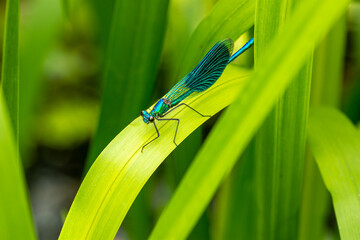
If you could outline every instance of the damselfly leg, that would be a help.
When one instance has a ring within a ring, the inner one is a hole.
[[[159,117],[155,117],[156,120],[161,121],[169,121],[173,120],[177,121],[177,123],[174,137],[173,141],[176,146],[178,146],[176,142],[176,138],[179,125],[180,121],[180,119],[174,118],[162,118],[175,109],[183,105],[186,106],[198,114],[203,117],[211,117],[211,115],[204,115],[199,112],[185,103],[182,103],[174,107],[164,114]],[[147,143],[143,146],[141,152],[143,152],[144,147],[148,145],[155,140],[160,136],[158,129],[154,121],[153,123],[156,131],[157,133],[157,137],[156,137]]]
[[[153,123],[157,133],[157,137],[155,137],[155,138],[151,140],[142,147],[141,152],[143,152],[143,150],[145,147],[146,146],[158,138],[160,135],[155,123],[154,121]]]
[[[166,114],[161,115],[161,117],[165,116],[172,111],[179,107],[183,105],[189,108],[200,115],[200,116],[205,117],[211,117],[211,115],[204,115],[199,112],[193,108],[188,105],[184,103],[179,103],[181,104],[177,105],[165,113]]]

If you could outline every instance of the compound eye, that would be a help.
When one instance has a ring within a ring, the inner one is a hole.
[[[149,119],[150,122],[153,122],[154,121],[154,117],[152,116],[150,116]]]
[[[143,109],[141,112],[141,116],[144,116],[145,111]]]

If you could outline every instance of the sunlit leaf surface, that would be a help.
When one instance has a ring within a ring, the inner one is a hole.
[[[130,124],[107,146],[94,163],[85,178],[70,209],[59,239],[113,239],[122,221],[138,193],[150,176],[175,147],[173,140],[176,124],[171,121],[164,121],[157,124],[160,134],[159,138],[145,148],[142,154],[141,147],[157,135],[153,126],[144,123],[140,116]],[[223,75],[209,90],[200,95],[185,102],[200,112],[213,115],[231,103],[242,87],[248,75],[247,71],[236,67],[228,66]],[[188,135],[208,119],[199,116],[188,108],[181,108],[169,114],[169,118],[175,117],[181,119],[176,143],[181,143]]]

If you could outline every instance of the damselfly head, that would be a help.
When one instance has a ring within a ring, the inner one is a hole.
[[[143,117],[143,121],[148,124],[149,122],[153,122],[154,121],[154,117],[146,111],[144,110],[142,111],[141,112],[141,116]]]

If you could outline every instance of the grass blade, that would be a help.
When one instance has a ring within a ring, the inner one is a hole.
[[[346,19],[344,15],[340,20],[330,31],[326,37],[319,45],[315,51],[314,56],[313,74],[311,92],[311,106],[325,105],[334,106],[339,106],[340,95],[342,76],[343,61],[345,49]],[[304,167],[304,175],[303,182],[300,230],[298,239],[318,240],[324,238],[325,234],[326,220],[329,215],[330,195],[326,189],[315,161],[307,150]]]
[[[141,110],[146,106],[152,95],[152,90],[156,77],[159,60],[162,47],[167,12],[168,0],[157,0],[152,2],[144,0],[132,1],[134,0],[123,0],[115,2],[114,12],[107,54],[103,78],[104,84],[103,89],[101,109],[96,135],[93,140],[86,164],[86,169],[88,169],[104,147],[115,137],[119,130],[124,128],[133,118],[139,115]]]
[[[232,172],[221,187],[216,199],[216,214],[214,218],[216,224],[213,233],[215,239],[253,239],[257,231],[256,220],[256,215],[252,213],[256,207],[254,185],[254,178],[255,164],[252,155],[254,144],[250,144],[245,151],[232,170]]]
[[[19,129],[20,151],[25,166],[29,156],[28,152],[33,143],[31,138],[33,129],[31,127],[33,123],[34,111],[43,93],[43,68],[46,57],[54,46],[56,42],[56,38],[61,26],[61,9],[59,0],[33,0],[29,6],[29,14],[24,16],[24,20],[21,21],[20,50],[20,72],[19,105]]]
[[[340,106],[340,94],[342,86],[341,87],[341,82],[344,70],[344,65],[346,37],[346,17],[345,14],[329,33],[325,40],[321,43],[317,49],[315,58],[314,59],[314,72],[313,76],[314,80],[312,84],[311,95],[311,103],[313,106],[324,105],[338,107]]]
[[[36,239],[30,208],[27,192],[25,185],[25,181],[21,163],[17,155],[14,141],[12,134],[12,130],[9,118],[3,97],[3,96],[0,92],[0,175],[0,190],[1,194],[0,201],[0,239],[27,239],[31,240]]]
[[[115,3],[115,1],[113,0],[102,0],[104,1],[91,0],[90,3],[91,4],[96,17],[96,28],[100,42],[100,45],[104,53],[106,48],[107,50],[107,46],[109,38],[111,26],[111,22],[113,15],[113,11]],[[68,0],[63,0],[66,1]]]
[[[8,0],[6,3],[6,14],[4,36],[2,76],[0,94],[0,191],[1,195],[0,200],[0,239],[27,239],[31,240],[36,238],[30,210],[30,206],[26,188],[22,165],[19,156],[19,9],[20,1],[16,0]],[[15,136],[15,142],[13,136],[13,132]],[[9,116],[7,110],[9,108]]]
[[[233,167],[238,157],[273,106],[276,100],[289,84],[291,80],[298,71],[314,47],[346,9],[348,1],[327,0],[317,1],[308,0],[301,3],[283,30],[275,39],[270,47],[271,51],[265,52],[257,69],[239,96],[218,123],[185,176],[174,196],[160,218],[152,234],[150,239],[168,239],[174,236],[180,239],[185,238],[210,200],[221,181]]]
[[[259,239],[295,239],[298,233],[303,164],[305,152],[306,130],[310,90],[312,58],[310,55],[304,65],[270,113],[254,139],[253,158],[255,162],[256,200],[259,211],[252,213],[257,216],[257,231]],[[283,1],[276,1],[261,0],[257,2],[255,21],[255,68],[257,62],[261,61],[262,53],[268,48],[273,37],[284,25],[291,14],[294,5],[300,2],[295,0]]]
[[[360,235],[360,176],[360,136],[358,131],[354,125],[342,114],[334,109],[318,108],[313,108],[310,113],[308,137],[310,149],[314,155],[327,189],[331,192],[341,239],[357,239]]]
[[[152,125],[146,125],[139,116],[115,138],[103,151],[92,166],[81,185],[70,210],[61,233],[60,239],[113,239],[124,217],[138,193],[150,176],[175,147],[172,141],[174,136],[174,125],[168,121],[158,125],[161,137],[145,148],[144,153],[139,152],[143,145],[155,137],[156,133]],[[210,90],[185,102],[199,111],[213,115],[228,105],[238,93],[249,73],[236,67],[229,66],[221,77]],[[170,114],[169,117],[181,118],[181,124],[177,137],[177,142],[181,143],[187,136],[204,122],[207,118],[199,118],[190,110],[185,108]]]
[[[19,0],[7,0],[6,3],[6,14],[4,35],[3,56],[2,70],[1,83],[2,90],[8,107],[13,131],[15,138],[15,142],[18,147],[19,130],[18,132],[19,108],[19,7],[20,3]]]

